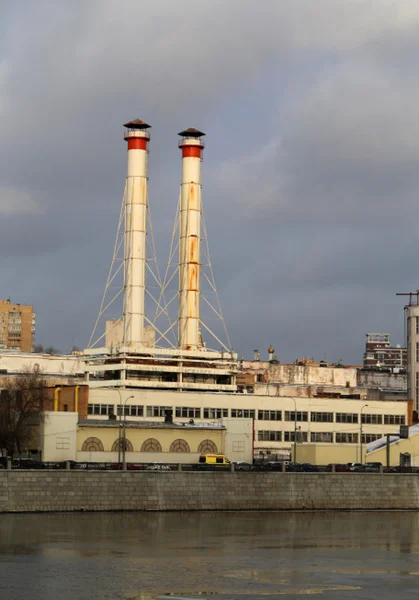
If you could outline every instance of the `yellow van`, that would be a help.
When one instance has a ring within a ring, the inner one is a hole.
[[[198,467],[199,470],[231,470],[231,463],[225,455],[221,454],[201,454],[199,458],[199,462]]]

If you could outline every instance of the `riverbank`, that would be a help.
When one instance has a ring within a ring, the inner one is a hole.
[[[257,473],[105,472],[47,471],[4,471],[0,472],[0,512],[115,511],[201,511],[242,510],[419,510],[419,476],[415,474],[297,473]]]

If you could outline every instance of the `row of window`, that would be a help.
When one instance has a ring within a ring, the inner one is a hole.
[[[362,414],[362,424],[368,424],[405,425],[405,415],[398,415]],[[175,416],[179,418],[201,418],[201,409],[196,407],[175,407]],[[115,405],[106,405],[95,404],[88,406],[88,414],[97,415],[104,415],[115,414]],[[203,419],[219,419],[228,416],[228,409],[203,408]],[[257,414],[258,420],[282,421],[282,411],[258,410]],[[146,417],[164,417],[167,411],[174,410],[168,406],[146,406]],[[310,412],[310,422],[334,422],[334,413],[326,412]],[[300,411],[295,412],[289,411],[284,411],[284,421],[308,421],[308,412]],[[358,423],[358,415],[354,413],[336,413],[336,423]],[[231,409],[231,418],[255,418],[256,410],[240,409]],[[125,405],[123,413],[127,416],[144,416],[144,406]],[[121,414],[121,407],[117,406],[117,415]]]
[[[359,436],[358,433],[337,432],[335,434],[332,432],[310,432],[310,443],[333,443],[342,444],[346,443],[353,444],[357,444],[359,440]],[[262,430],[257,432],[258,436],[258,441],[274,441],[295,442],[295,434],[297,434],[297,442],[303,443],[308,441],[308,432],[296,431],[276,431]],[[382,437],[382,436],[374,434],[362,434],[362,440],[365,445]]]

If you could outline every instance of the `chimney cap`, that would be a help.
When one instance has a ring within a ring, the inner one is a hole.
[[[152,127],[140,119],[136,119],[131,121],[124,124],[124,128],[125,127],[129,129],[138,129],[143,130]]]
[[[194,128],[188,128],[183,131],[179,132],[178,136],[189,137],[195,137],[197,138],[205,136],[206,134]]]

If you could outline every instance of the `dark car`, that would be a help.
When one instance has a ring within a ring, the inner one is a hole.
[[[254,469],[253,465],[247,462],[243,461],[233,462],[234,466],[234,470],[237,471],[249,471],[254,470]]]
[[[263,466],[263,470],[266,471],[282,471],[283,466],[282,468],[283,463],[279,461],[268,461],[270,462],[266,462]]]
[[[368,462],[370,463],[365,463],[365,465],[363,465],[363,472],[370,473],[380,473],[383,467],[382,463],[378,462]]]
[[[309,463],[298,463],[294,464],[294,472],[318,472],[318,467]]]
[[[44,469],[44,464],[40,461],[34,459],[28,458],[17,458],[12,460],[12,469]]]

